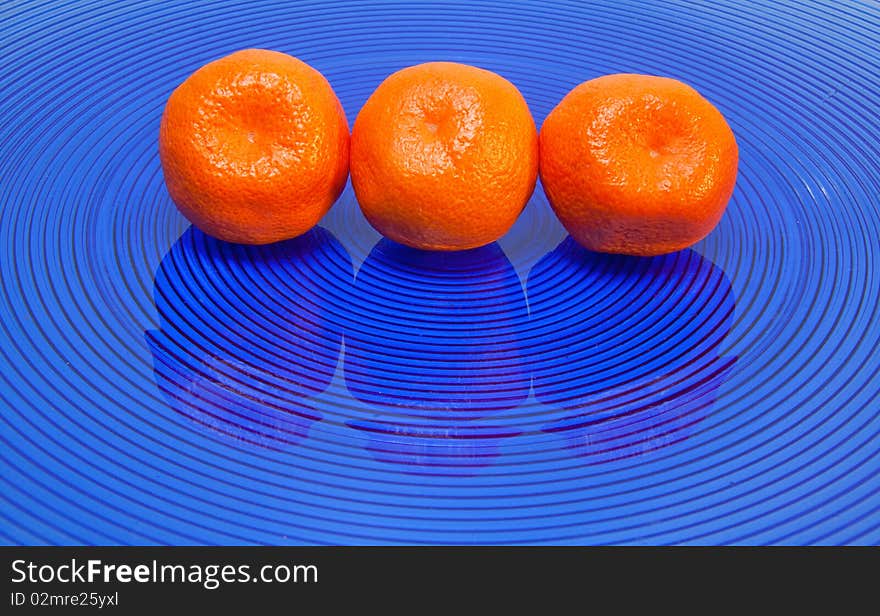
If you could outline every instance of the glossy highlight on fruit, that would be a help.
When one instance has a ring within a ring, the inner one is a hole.
[[[471,66],[447,62],[434,62],[405,68],[389,76],[368,99],[359,114],[353,127],[351,159],[352,182],[360,206],[369,223],[386,237],[411,247],[432,250],[460,250],[483,246],[494,241],[509,230],[533,193],[538,171],[538,145],[536,127],[525,100],[515,86],[497,74]]]
[[[603,76],[578,85],[548,115],[540,132],[541,182],[552,207],[567,231],[583,246],[593,251],[644,256],[657,255],[682,250],[703,238],[718,224],[732,195],[737,175],[738,149],[735,137],[721,113],[692,87],[674,79],[646,75],[620,74]]]
[[[268,50],[252,49],[239,51],[208,64],[196,71],[170,95],[160,124],[159,151],[168,191],[182,213],[203,231],[219,239],[244,244],[265,244],[295,237],[311,229],[336,201],[348,177],[350,134],[345,114],[328,81],[316,70],[290,55]]]

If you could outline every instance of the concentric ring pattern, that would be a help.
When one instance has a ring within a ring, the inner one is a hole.
[[[876,3],[834,2],[338,2],[162,3],[73,1],[7,4],[0,11],[0,186],[0,350],[2,354],[0,540],[6,543],[880,543],[880,301],[880,54],[880,11]],[[512,231],[495,245],[459,254],[422,254],[381,239],[364,220],[349,188],[318,228],[301,238],[258,249],[228,245],[188,227],[166,193],[155,147],[159,120],[168,93],[199,65],[244,46],[272,48],[298,55],[328,76],[351,120],[382,77],[403,66],[438,59],[468,62],[499,72],[520,87],[538,124],[573,85],[606,72],[642,72],[679,77],[695,86],[725,113],[740,143],[740,174],[733,200],[717,231],[690,250],[648,260],[590,254],[566,238],[539,189]]]

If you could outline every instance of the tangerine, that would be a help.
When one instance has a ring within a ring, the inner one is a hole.
[[[328,82],[317,70],[290,55],[268,50],[246,49],[207,64],[190,76],[171,94],[162,117],[159,138],[159,152],[168,191],[182,213],[199,229],[221,240],[245,244],[265,244],[301,235],[313,227],[339,197],[348,176],[350,133],[344,110]]]
[[[373,227],[388,238],[411,247],[432,250],[459,250],[480,247],[496,240],[509,230],[528,201],[536,184],[538,165],[538,144],[536,127],[524,98],[514,85],[495,73],[472,66],[447,62],[432,62],[402,69],[383,81],[365,103],[355,122],[352,135],[351,165],[352,185],[363,213]]]
[[[684,249],[705,237],[718,224],[732,195],[737,175],[738,149],[735,137],[722,114],[693,88],[675,79],[645,75],[615,74],[584,82],[569,92],[547,117],[540,132],[540,178],[549,202],[567,231],[588,250],[643,256],[657,255]]]

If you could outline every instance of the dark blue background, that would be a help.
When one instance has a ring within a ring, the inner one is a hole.
[[[0,540],[6,543],[880,543],[880,399],[878,395],[880,176],[879,84],[880,12],[875,2],[569,2],[323,3],[311,2],[109,3],[80,1],[6,4],[0,10],[0,251],[0,459]],[[165,192],[156,147],[159,118],[170,91],[200,65],[244,46],[273,48],[298,56],[326,74],[352,120],[381,79],[400,67],[434,59],[471,63],[499,72],[521,88],[538,124],[572,86],[603,73],[636,72],[675,76],[695,86],[726,114],[740,145],[740,174],[734,197],[718,229],[691,250],[650,260],[595,255],[568,241],[539,189],[512,231],[493,246],[457,255],[425,255],[381,240],[362,218],[349,188],[318,228],[302,238],[260,249],[223,244],[189,228]]]

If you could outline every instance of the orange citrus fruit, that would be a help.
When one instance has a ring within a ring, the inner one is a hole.
[[[737,173],[738,150],[734,135],[721,113],[692,87],[673,79],[646,75],[618,74],[592,79],[571,90],[547,117],[540,132],[541,180],[549,202],[567,231],[586,248],[594,251],[648,256],[672,252],[688,247],[706,236],[720,220],[733,191]]]
[[[159,152],[168,191],[182,213],[201,230],[222,240],[246,244],[264,244],[298,236],[313,227],[339,197],[348,174],[350,136],[345,114],[329,83],[317,70],[289,55],[267,50],[247,49],[209,63],[185,80],[169,97],[160,125]]]
[[[478,247],[496,241],[513,225],[535,188],[538,164],[538,145],[535,124],[524,99],[515,86],[497,74],[471,66],[446,62],[434,62],[406,68],[389,76],[368,99],[356,119],[352,135],[351,165],[352,183],[361,209],[372,226],[388,238],[412,247],[431,250],[458,250]]]

